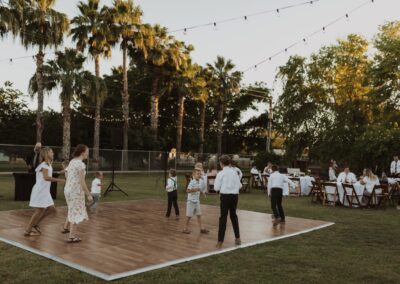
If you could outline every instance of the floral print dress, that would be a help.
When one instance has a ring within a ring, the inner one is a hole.
[[[68,208],[68,221],[73,224],[78,224],[84,220],[88,220],[85,202],[85,195],[80,183],[80,178],[79,173],[81,170],[85,170],[86,167],[82,160],[77,159],[73,159],[69,164],[66,170],[68,173],[64,190],[64,192]]]

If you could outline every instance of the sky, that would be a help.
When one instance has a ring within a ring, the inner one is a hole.
[[[195,62],[202,65],[214,61],[219,54],[232,60],[236,66],[237,70],[242,71],[280,51],[354,9],[368,0],[323,0],[310,4],[281,11],[252,17],[244,20],[245,15],[256,13],[306,1],[302,0],[151,0],[136,0],[135,4],[140,5],[144,13],[143,21],[152,24],[161,24],[171,31],[195,25],[243,16],[243,20],[235,21],[204,28],[174,33],[177,38],[193,45],[195,49],[192,55]],[[351,33],[359,33],[370,41],[378,31],[378,27],[388,21],[399,20],[400,0],[377,0],[350,14],[348,19],[344,19],[331,26],[324,32],[318,33],[313,37],[254,69],[245,73],[243,82],[249,84],[258,81],[266,82],[268,87],[273,88],[275,99],[279,94],[279,83],[274,82],[277,68],[285,63],[291,55],[308,56],[323,46],[332,44]],[[35,70],[35,63],[32,58],[10,61],[0,61],[0,85],[5,81],[12,81],[15,87],[27,95],[28,83]],[[18,41],[10,37],[0,40],[0,60],[35,54],[37,50],[25,50]],[[101,60],[101,74],[108,74],[112,66],[121,65],[123,56],[118,48],[114,48],[111,60]],[[55,9],[65,13],[71,18],[78,13],[76,0],[57,0]],[[56,91],[45,99],[45,108],[60,111],[60,103]],[[26,100],[31,109],[36,109],[36,102],[27,96]],[[246,113],[247,117],[265,111],[265,107],[261,104],[258,111]],[[94,62],[89,59],[86,64],[87,69],[94,72]],[[74,47],[72,41],[68,37],[63,46]],[[111,5],[113,0],[103,0],[100,4]],[[50,54],[47,59],[54,58]]]

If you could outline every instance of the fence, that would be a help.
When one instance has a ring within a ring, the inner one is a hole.
[[[208,153],[204,154],[189,152],[176,153],[174,152],[129,150],[127,151],[107,149],[100,149],[98,162],[93,160],[93,149],[90,149],[89,158],[87,162],[87,167],[88,171],[98,170],[105,171],[112,171],[114,165],[115,172],[149,172],[164,171],[165,169],[174,168],[178,171],[187,171],[193,168],[196,162],[202,162],[205,169],[209,169],[212,165],[217,166],[217,154],[212,154]],[[0,144],[0,172],[27,172],[26,158],[33,153],[33,146],[25,145],[16,145]],[[250,155],[234,154],[232,156],[242,170],[249,170],[254,160],[254,156]],[[54,170],[61,170],[62,156],[62,147],[52,147],[54,154],[54,159],[53,166]]]

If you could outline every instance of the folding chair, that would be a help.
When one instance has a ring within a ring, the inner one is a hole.
[[[342,183],[343,188],[344,192],[344,199],[347,199],[350,209],[351,208],[354,206],[359,206],[357,207],[361,208],[363,207],[353,185],[352,184]],[[343,203],[344,205],[344,202]]]
[[[397,183],[390,185],[390,189],[388,193],[388,200],[390,203],[390,205],[395,206],[400,205],[399,203],[400,197],[400,191],[399,184]]]
[[[217,192],[214,189],[214,184],[216,177],[217,176],[207,176],[207,192],[212,194]],[[211,184],[210,181],[213,181]]]
[[[315,180],[317,181],[311,181],[312,185],[312,187],[308,196],[312,196],[311,201],[313,203],[322,203],[323,197],[322,184],[320,180],[318,179]],[[315,201],[314,199],[315,197]]]
[[[381,185],[375,185],[370,195],[364,196],[367,200],[367,202],[366,207],[375,208],[386,208],[386,203],[388,199],[389,194],[388,193],[388,186],[387,184],[383,184]]]
[[[249,188],[251,176],[242,176],[241,182],[242,184],[242,189],[241,187],[240,192],[246,192],[250,193],[250,186]]]
[[[322,185],[322,205],[324,206],[327,204],[333,204],[334,208],[336,205],[337,201],[339,201],[339,196],[338,192],[337,183],[333,182],[323,182]]]

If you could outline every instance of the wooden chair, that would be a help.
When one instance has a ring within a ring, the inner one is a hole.
[[[323,199],[323,193],[322,184],[320,180],[318,179],[315,180],[317,181],[311,181],[312,185],[312,187],[308,196],[311,196],[311,202],[314,203],[322,203]]]
[[[207,179],[207,192],[213,194],[217,193],[216,192],[214,189],[214,184],[216,177],[217,176],[208,176]],[[210,181],[213,181],[211,184]]]
[[[355,205],[361,208],[363,207],[361,202],[352,184],[342,183],[343,188],[344,192],[344,199],[347,199],[350,209],[351,208]],[[343,203],[344,205],[344,200]]]
[[[395,206],[400,205],[399,203],[400,195],[400,188],[398,183],[394,184],[389,187],[388,197],[388,200],[390,204],[390,205]]]
[[[251,176],[249,176],[245,175],[247,176],[242,176],[241,182],[242,184],[242,189],[241,187],[240,192],[246,193],[246,192],[250,193],[250,186],[249,186],[250,184]]]
[[[375,185],[370,195],[366,195],[363,197],[367,200],[366,207],[375,208],[386,208],[386,203],[388,200],[389,195],[388,190],[388,186],[387,184],[383,184],[381,185]]]
[[[339,197],[337,183],[333,182],[323,182],[322,185],[322,205],[331,204],[333,204],[334,208],[336,205],[337,201],[339,201]],[[328,197],[332,197],[332,199],[330,198]]]

